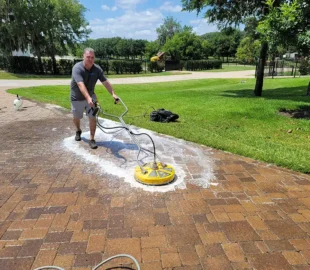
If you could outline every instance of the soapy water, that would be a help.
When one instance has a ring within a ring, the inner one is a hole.
[[[75,141],[74,136],[65,138],[63,142],[65,148],[83,160],[94,164],[104,173],[119,177],[115,181],[124,181],[130,184],[131,188],[140,188],[146,191],[153,192],[166,192],[186,188],[186,184],[190,184],[205,188],[209,187],[211,183],[215,178],[213,172],[213,163],[208,148],[199,146],[185,141],[168,136],[159,134],[148,130],[135,127],[130,127],[134,133],[146,133],[150,135],[155,143],[156,153],[159,158],[157,161],[161,161],[174,167],[176,175],[175,180],[168,184],[160,186],[150,186],[139,183],[134,178],[134,168],[138,165],[137,161],[138,147],[132,140],[129,134],[124,129],[112,134],[107,134],[97,128],[95,137],[98,147],[96,150],[90,149],[88,144],[89,132],[82,132],[82,141],[79,142]],[[153,147],[150,139],[146,136],[135,136],[142,147],[152,151]],[[153,153],[141,152],[138,159],[144,163],[153,161]],[[100,119],[101,124],[106,127],[120,126],[120,123],[105,119]]]

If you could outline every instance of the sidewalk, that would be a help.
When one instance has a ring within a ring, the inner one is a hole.
[[[89,270],[104,259],[120,253],[130,254],[138,260],[142,269],[174,269],[178,270],[215,269],[310,269],[310,176],[294,172],[214,149],[155,134],[159,149],[167,160],[177,166],[177,174],[182,181],[172,189],[148,190],[134,185],[125,179],[133,174],[130,161],[135,148],[126,136],[121,135],[109,143],[104,141],[108,138],[98,133],[100,144],[98,149],[91,152],[85,139],[80,142],[73,142],[74,130],[70,113],[64,110],[24,100],[23,111],[15,112],[12,105],[15,97],[4,92],[11,86],[1,84],[0,90],[0,186],[0,270],[29,270],[45,265],[55,265],[66,269]],[[133,266],[129,259],[118,259],[107,264],[102,269],[119,265]],[[87,119],[83,120],[83,130],[87,131]],[[55,80],[43,82],[53,84]],[[115,170],[109,172],[109,166]]]

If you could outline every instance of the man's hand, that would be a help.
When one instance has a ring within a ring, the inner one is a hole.
[[[91,108],[92,106],[92,108],[95,107],[94,103],[91,97],[90,96],[87,100],[87,101]]]
[[[113,94],[114,102],[116,105],[119,101],[119,97],[117,95]]]

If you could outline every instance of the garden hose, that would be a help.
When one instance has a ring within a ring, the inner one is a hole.
[[[140,270],[140,267],[138,261],[132,256],[128,254],[117,254],[119,255],[112,256],[101,262],[93,268],[92,269],[92,270],[96,270],[104,264],[114,259],[124,257],[130,258],[135,264],[138,270]],[[60,270],[64,270],[66,269],[56,266],[45,266],[34,269],[35,270],[44,270],[55,269]]]

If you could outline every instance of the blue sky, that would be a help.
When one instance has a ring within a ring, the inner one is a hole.
[[[89,26],[92,31],[89,38],[106,38],[115,37],[139,39],[145,39],[151,41],[155,40],[157,37],[156,29],[162,24],[167,16],[171,16],[183,26],[184,25],[192,26],[195,33],[201,35],[208,32],[218,31],[216,25],[211,25],[203,18],[203,14],[196,15],[196,11],[191,13],[182,10],[181,0],[80,0],[80,3],[87,9],[85,16],[89,23]]]

